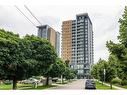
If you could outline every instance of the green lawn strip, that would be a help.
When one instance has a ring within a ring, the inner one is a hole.
[[[24,88],[26,87],[19,89],[22,90],[40,90],[49,88],[54,87],[56,87],[56,85],[49,85],[47,86],[38,86],[37,88],[33,88],[32,86],[28,88]]]
[[[11,90],[12,86],[11,84],[6,85],[4,84],[0,84],[0,90]]]
[[[17,90],[35,90],[33,89],[37,90],[41,89],[39,90],[48,88],[52,87],[56,87],[56,85],[42,86],[38,86],[37,88],[33,88],[32,84],[17,84]],[[4,84],[0,84],[0,90],[12,90],[12,85],[10,84],[8,85]]]
[[[103,86],[101,82],[100,84],[97,80],[96,83],[96,89],[103,90],[114,90],[115,88],[110,89],[110,86],[104,85],[103,83]]]

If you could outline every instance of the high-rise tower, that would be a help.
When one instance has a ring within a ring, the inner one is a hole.
[[[54,47],[58,56],[60,57],[60,33],[56,31],[51,27],[48,25],[43,25],[41,26],[37,26],[38,30],[38,36],[42,38],[44,38],[50,41],[51,43]]]
[[[80,14],[76,15],[76,20],[72,20],[70,25],[68,27],[70,30],[71,39],[70,40],[71,44],[70,48],[71,46],[71,60],[70,64],[73,69],[77,70],[78,74],[77,77],[81,78],[88,77],[90,74],[91,66],[93,63],[94,58],[93,57],[93,34],[92,23],[87,13],[82,13],[84,14]],[[65,37],[61,40],[64,41],[66,37]],[[65,48],[63,47],[62,47],[63,49]],[[67,51],[63,52],[66,53],[66,52]],[[70,47],[65,47],[68,48]]]

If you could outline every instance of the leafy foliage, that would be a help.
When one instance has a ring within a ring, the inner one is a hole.
[[[126,6],[124,11],[124,15],[123,13],[122,18],[119,19],[120,26],[118,40],[119,38],[119,43],[115,43],[112,41],[108,41],[106,44],[106,45],[108,49],[110,54],[109,57],[108,61],[105,66],[107,67],[105,67],[106,71],[106,81],[111,83],[112,82],[119,82],[119,80],[118,79],[120,79],[120,80],[122,79],[119,84],[122,83],[120,84],[124,85],[126,84],[127,76],[127,6]],[[104,68],[104,64],[103,66],[104,63],[102,61],[98,61],[98,63],[93,66],[92,73],[92,75],[96,78],[101,80],[100,74],[102,76],[101,74],[102,70],[100,70]],[[95,76],[98,76],[99,74],[99,78]],[[118,78],[117,80],[116,78],[117,78]]]
[[[39,75],[47,77],[47,86],[49,77],[59,77],[65,73],[66,71],[66,77],[69,78],[74,78],[75,72],[68,67],[60,58],[57,58],[57,55],[54,48],[48,40],[37,37],[33,35],[27,35],[23,38],[20,38],[19,35],[15,34],[14,34],[11,32],[6,31],[2,29],[0,29],[0,68],[0,79],[9,80],[13,80],[13,89],[17,89],[16,88],[17,81],[29,78],[33,76],[37,76]]]
[[[122,18],[119,19],[120,26],[118,40],[119,38],[119,43],[114,43],[111,41],[107,42],[107,44],[106,45],[109,50],[110,54],[111,55],[115,55],[116,57],[117,60],[118,58],[117,64],[118,62],[117,67],[119,67],[118,71],[117,74],[118,72],[118,77],[122,79],[122,80],[126,80],[127,78],[127,6],[126,6],[124,11],[124,15],[123,13]]]
[[[45,72],[47,72],[50,65],[55,63],[56,58],[56,54],[53,47],[48,41],[32,35],[33,36],[26,35],[22,40],[18,35],[11,33],[13,32],[7,32],[4,30],[0,30],[0,48],[1,46],[0,53],[0,78],[2,79],[6,79],[13,80],[13,89],[16,89],[16,82],[19,80],[25,79],[30,77],[34,75],[45,75]]]

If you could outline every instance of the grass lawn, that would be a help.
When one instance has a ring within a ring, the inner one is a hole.
[[[57,84],[61,84],[61,82],[59,80],[57,83],[56,81],[56,85],[54,84],[55,85],[43,86],[38,86],[37,88],[33,88],[32,84],[19,84],[18,82],[17,86],[17,90],[37,90],[46,89],[52,87],[56,87],[57,85]],[[0,84],[0,90],[12,90],[12,84],[7,84],[9,85],[5,84]],[[69,83],[73,82],[75,80],[69,80],[71,81],[67,80],[64,80],[63,85]]]
[[[116,88],[110,89],[110,86],[107,86],[103,84],[103,85],[100,83],[96,81],[96,89],[101,90],[114,90]]]
[[[56,87],[56,85],[51,85],[47,86],[39,86],[36,88],[30,87],[26,88],[22,88],[19,90],[39,90],[46,89],[52,87]]]
[[[11,90],[12,86],[13,85],[8,84],[10,85],[0,84],[0,90]]]
[[[17,84],[17,90],[39,90],[48,88],[53,87],[57,86],[56,85],[42,86],[38,86],[37,88],[33,88],[32,85],[33,84]],[[0,84],[0,90],[12,90],[12,85],[10,85]]]

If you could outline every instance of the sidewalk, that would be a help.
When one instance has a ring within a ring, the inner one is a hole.
[[[112,87],[117,89],[120,90],[127,90],[127,89],[116,86],[112,85]],[[109,86],[111,85],[107,83],[103,83],[105,85]],[[103,82],[99,81],[101,83]]]

